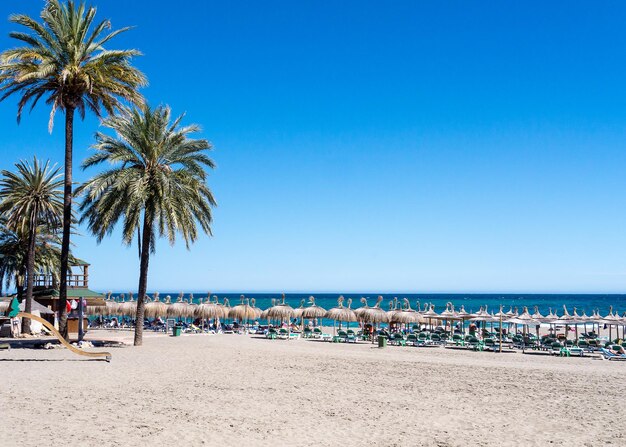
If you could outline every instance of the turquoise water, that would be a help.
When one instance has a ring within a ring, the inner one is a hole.
[[[382,294],[384,300],[381,307],[387,311],[390,300],[408,298],[412,306],[415,310],[417,301],[421,303],[422,309],[425,303],[434,303],[436,312],[443,311],[447,302],[452,302],[458,310],[463,305],[468,312],[478,311],[481,306],[488,306],[488,310],[498,311],[500,304],[508,310],[509,306],[518,307],[520,313],[524,306],[528,306],[532,314],[533,307],[537,306],[542,314],[547,314],[550,308],[560,315],[563,311],[563,305],[567,305],[570,314],[575,306],[580,315],[584,309],[589,316],[596,308],[602,316],[608,314],[610,305],[621,314],[626,311],[626,294]],[[316,305],[329,309],[336,306],[339,294],[300,294],[286,294],[286,302],[295,308],[299,306],[302,299],[315,295]],[[255,298],[257,307],[264,309],[271,306],[271,299],[280,297],[280,294],[253,293],[244,295],[248,298]],[[343,294],[345,299],[352,299],[352,309],[361,307],[360,298],[366,296],[368,305],[374,306],[377,294]],[[239,304],[241,293],[215,293],[222,303],[224,298],[228,298],[231,306]],[[166,296],[170,295],[174,303],[180,292],[160,292],[160,299],[164,300]],[[207,297],[206,293],[193,293],[195,303]],[[185,294],[186,301],[190,294]],[[120,295],[115,292],[114,297]]]

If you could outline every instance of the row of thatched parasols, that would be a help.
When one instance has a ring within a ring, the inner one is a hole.
[[[231,307],[227,298],[220,304],[217,297],[210,294],[199,304],[193,303],[193,294],[189,298],[189,302],[184,301],[182,292],[174,303],[169,295],[162,302],[157,292],[151,298],[146,298],[145,314],[147,318],[169,318],[236,319],[240,321],[248,321],[258,319],[270,321],[288,321],[292,318],[309,319],[318,319],[325,318],[341,322],[384,323],[411,324],[415,323],[430,324],[440,321],[482,322],[489,323],[497,322],[527,326],[534,326],[542,324],[574,326],[592,324],[605,324],[612,328],[626,325],[626,315],[621,317],[611,308],[608,315],[601,317],[596,310],[588,317],[584,311],[580,316],[575,308],[571,315],[564,306],[564,313],[560,317],[551,310],[547,316],[541,315],[536,306],[533,315],[525,307],[521,314],[511,307],[506,313],[501,306],[499,312],[490,314],[485,306],[475,313],[466,312],[463,306],[457,311],[450,301],[442,313],[436,313],[432,304],[425,304],[423,311],[418,301],[416,311],[405,297],[401,302],[396,299],[392,300],[388,312],[380,308],[383,298],[379,296],[375,305],[370,307],[365,298],[361,298],[361,308],[351,309],[352,300],[339,297],[337,306],[328,310],[316,305],[314,297],[310,297],[308,305],[302,300],[299,307],[293,308],[285,302],[284,293],[281,299],[272,300],[272,306],[264,310],[259,309],[255,304],[255,300],[246,298],[242,295],[239,305]],[[125,316],[136,317],[137,304],[130,292],[128,302],[123,295],[119,296],[122,302],[113,300],[110,293],[105,300],[106,306],[87,307],[87,314],[94,315]]]

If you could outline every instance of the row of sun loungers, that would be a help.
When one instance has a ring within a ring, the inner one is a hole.
[[[598,352],[607,360],[626,360],[626,353],[621,345],[605,345],[601,340],[567,340],[564,344],[548,337],[540,339],[517,335],[511,338],[503,337],[502,346],[508,349],[521,349],[525,351],[547,351],[550,355],[565,356],[584,356],[585,353]],[[413,346],[420,347],[439,346],[464,348],[477,351],[500,351],[500,340],[499,335],[479,339],[474,335],[453,334],[450,338],[447,334],[424,332],[406,334],[398,333],[389,334],[385,331],[379,331],[373,337],[381,336],[387,339],[389,344],[399,346]],[[290,332],[286,329],[278,329],[270,328],[266,334],[266,338],[275,339],[290,339],[305,338],[336,342],[355,343],[359,340],[372,339],[365,334],[351,330],[339,330],[335,336],[323,332],[320,328],[306,328],[302,334]]]

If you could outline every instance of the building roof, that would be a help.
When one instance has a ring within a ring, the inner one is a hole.
[[[67,288],[67,298],[104,298],[105,295],[91,290],[87,288]],[[59,297],[59,289],[44,289],[34,293],[34,297],[56,299]]]

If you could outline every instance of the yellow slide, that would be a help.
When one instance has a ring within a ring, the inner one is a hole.
[[[71,351],[79,355],[90,357],[104,357],[107,362],[110,362],[111,358],[111,354],[108,352],[93,352],[85,351],[74,346],[67,342],[55,328],[47,321],[42,318],[32,314],[23,312],[19,312],[17,315],[17,318],[28,318],[36,321],[42,324],[55,335],[62,344]]]

